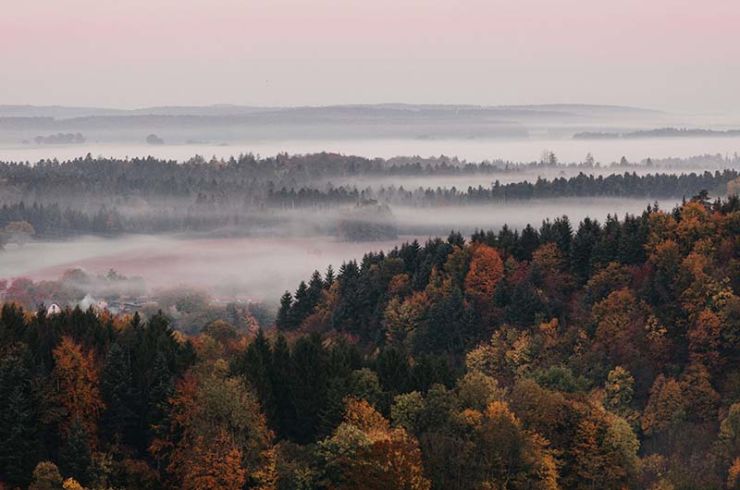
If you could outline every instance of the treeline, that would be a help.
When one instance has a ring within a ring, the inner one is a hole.
[[[268,183],[277,188],[302,186],[316,180],[342,177],[401,175],[411,176],[483,174],[502,172],[518,172],[526,167],[500,162],[466,163],[444,157],[433,159],[372,159],[328,153],[306,155],[280,154],[274,157],[259,158],[250,154],[223,160],[207,160],[197,157],[182,163],[150,157],[127,160],[86,157],[63,162],[43,160],[34,164],[11,162],[0,162],[0,177],[5,187],[21,189],[25,194],[53,195],[62,191],[91,194],[142,196],[193,196],[199,193],[256,191]]]
[[[531,172],[541,168],[554,169],[582,169],[587,172],[597,166],[589,155],[584,163],[573,165],[561,165],[551,152],[548,161],[517,164],[502,161],[470,163],[444,157],[426,159],[401,157],[385,160],[326,153],[295,155],[280,154],[274,157],[260,158],[250,154],[228,159],[207,161],[199,157],[180,163],[175,161],[146,158],[126,160],[88,157],[63,162],[43,160],[34,164],[7,162],[0,162],[0,188],[6,199],[13,194],[32,200],[47,202],[63,201],[71,196],[138,198],[195,198],[199,193],[218,196],[238,196],[248,200],[253,196],[264,196],[266,190],[313,188],[323,187],[334,179],[350,179],[359,177],[501,175]],[[714,164],[730,168],[737,168],[737,156],[733,159],[722,159]],[[651,161],[651,165],[657,166],[659,161]],[[670,161],[673,167],[681,162]]]
[[[124,232],[124,222],[118,210],[102,207],[93,214],[67,207],[63,209],[58,203],[45,205],[36,203],[28,206],[22,201],[16,204],[4,204],[0,209],[0,228],[14,222],[24,222],[31,225],[35,236],[41,238],[52,238],[83,234],[92,234],[109,235]]]
[[[86,194],[72,194],[73,198],[57,196],[63,200],[76,199],[82,203],[64,205],[57,201],[49,201],[54,195],[47,195],[43,201],[7,203],[0,207],[0,228],[11,222],[29,222],[39,237],[59,237],[81,234],[151,233],[164,232],[203,231],[224,228],[246,231],[252,227],[278,225],[281,219],[268,211],[316,208],[334,208],[373,203],[418,207],[481,205],[495,205],[518,200],[572,197],[618,197],[622,198],[677,199],[694,195],[706,188],[723,195],[730,184],[739,178],[736,169],[698,174],[658,174],[638,175],[634,172],[604,176],[580,174],[570,178],[538,179],[534,182],[493,183],[490,187],[477,186],[462,190],[454,188],[420,188],[410,191],[400,186],[359,189],[353,186],[330,187],[323,189],[306,186],[275,189],[271,182],[266,185],[249,184],[242,188],[234,182],[224,183],[212,182],[210,191],[200,191],[191,196],[191,191],[170,180],[160,181],[154,188],[162,190],[162,197],[152,197],[153,204],[142,203],[130,197],[105,195],[106,202],[119,202],[118,206],[85,204]],[[345,219],[337,227],[350,230],[355,225]],[[181,197],[168,202],[165,197],[179,194]],[[59,182],[59,189],[66,187]]]
[[[735,180],[739,175],[736,169],[712,172],[681,174],[656,174],[638,175],[634,173],[614,174],[606,176],[597,176],[580,173],[575,177],[549,179],[538,178],[535,182],[513,182],[503,184],[497,180],[487,187],[469,187],[465,190],[454,188],[430,188],[406,189],[402,187],[388,187],[360,189],[342,186],[325,190],[309,188],[270,190],[266,201],[273,206],[306,206],[353,202],[371,199],[398,205],[417,206],[429,206],[484,204],[521,200],[574,197],[678,198],[692,196],[704,189],[718,190],[724,194],[728,182]]]
[[[582,132],[574,134],[573,139],[625,139],[648,138],[694,137],[736,137],[740,136],[740,130],[722,130],[700,129],[678,128],[669,127],[647,130],[641,130],[623,133],[589,132]]]

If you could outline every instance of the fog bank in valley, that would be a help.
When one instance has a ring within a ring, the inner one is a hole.
[[[575,228],[579,220],[587,216],[603,221],[608,214],[622,216],[626,213],[639,214],[652,202],[645,199],[565,199],[535,200],[485,206],[399,207],[393,209],[393,218],[400,233],[397,239],[376,241],[345,241],[325,235],[289,234],[291,226],[303,231],[310,229],[310,221],[320,222],[325,218],[317,211],[293,211],[290,215],[294,225],[286,224],[280,235],[223,238],[164,235],[129,235],[111,238],[85,236],[64,241],[36,241],[20,246],[10,245],[0,255],[0,278],[9,279],[24,276],[36,280],[54,280],[70,269],[80,268],[92,274],[104,274],[111,269],[127,277],[140,277],[149,291],[185,286],[203,290],[220,299],[244,299],[274,302],[284,290],[291,289],[314,270],[325,271],[330,264],[336,268],[349,259],[361,259],[363,253],[389,249],[405,241],[416,239],[423,241],[434,236],[445,236],[451,231],[461,231],[467,236],[477,229],[498,230],[505,224],[520,229],[529,224],[538,227],[543,220],[568,215]],[[671,208],[677,201],[660,203],[662,207]]]

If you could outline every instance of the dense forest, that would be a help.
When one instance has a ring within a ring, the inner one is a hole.
[[[540,162],[518,165],[501,162],[466,163],[447,158],[429,159],[398,158],[383,160],[322,153],[311,155],[281,155],[264,159],[247,155],[225,161],[206,161],[199,159],[183,163],[153,159],[115,160],[89,157],[66,162],[42,161],[36,164],[0,163],[0,229],[12,223],[29,223],[38,238],[56,238],[87,234],[190,232],[229,229],[244,233],[267,227],[280,227],[284,211],[362,208],[381,209],[380,214],[363,210],[336,218],[346,224],[335,223],[331,232],[342,235],[342,230],[361,229],[351,237],[386,238],[396,236],[388,206],[426,208],[445,206],[503,206],[510,202],[563,198],[610,198],[679,199],[691,196],[703,189],[722,195],[738,176],[736,159],[723,161],[728,168],[700,173],[643,173],[632,172],[598,174],[593,160],[574,165],[561,165],[551,152]],[[466,176],[488,183],[455,187],[425,187],[414,183],[415,179],[427,177],[462,177]],[[404,177],[397,184],[372,184],[372,177],[391,179]],[[557,174],[569,170],[570,176]],[[553,177],[538,177],[542,172]]]
[[[317,489],[556,489],[641,489],[738,488],[740,479],[740,199],[711,202],[703,192],[670,212],[650,206],[642,215],[573,224],[565,217],[520,230],[478,231],[468,240],[458,233],[421,244],[415,241],[312,276],[282,297],[275,325],[247,329],[225,320],[208,321],[197,335],[174,332],[166,315],[117,315],[96,309],[29,310],[7,303],[0,314],[0,479],[6,487],[54,488]]]

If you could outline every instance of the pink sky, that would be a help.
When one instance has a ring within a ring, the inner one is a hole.
[[[136,107],[150,105],[230,103],[268,105],[397,102],[506,104],[522,103],[579,102],[639,105],[683,111],[740,112],[740,0],[297,0],[21,0],[4,3],[0,20],[0,103],[21,103]]]

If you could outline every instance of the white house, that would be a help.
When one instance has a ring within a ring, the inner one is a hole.
[[[59,314],[62,312],[62,308],[57,304],[56,303],[52,303],[47,309],[47,316],[50,316]]]

